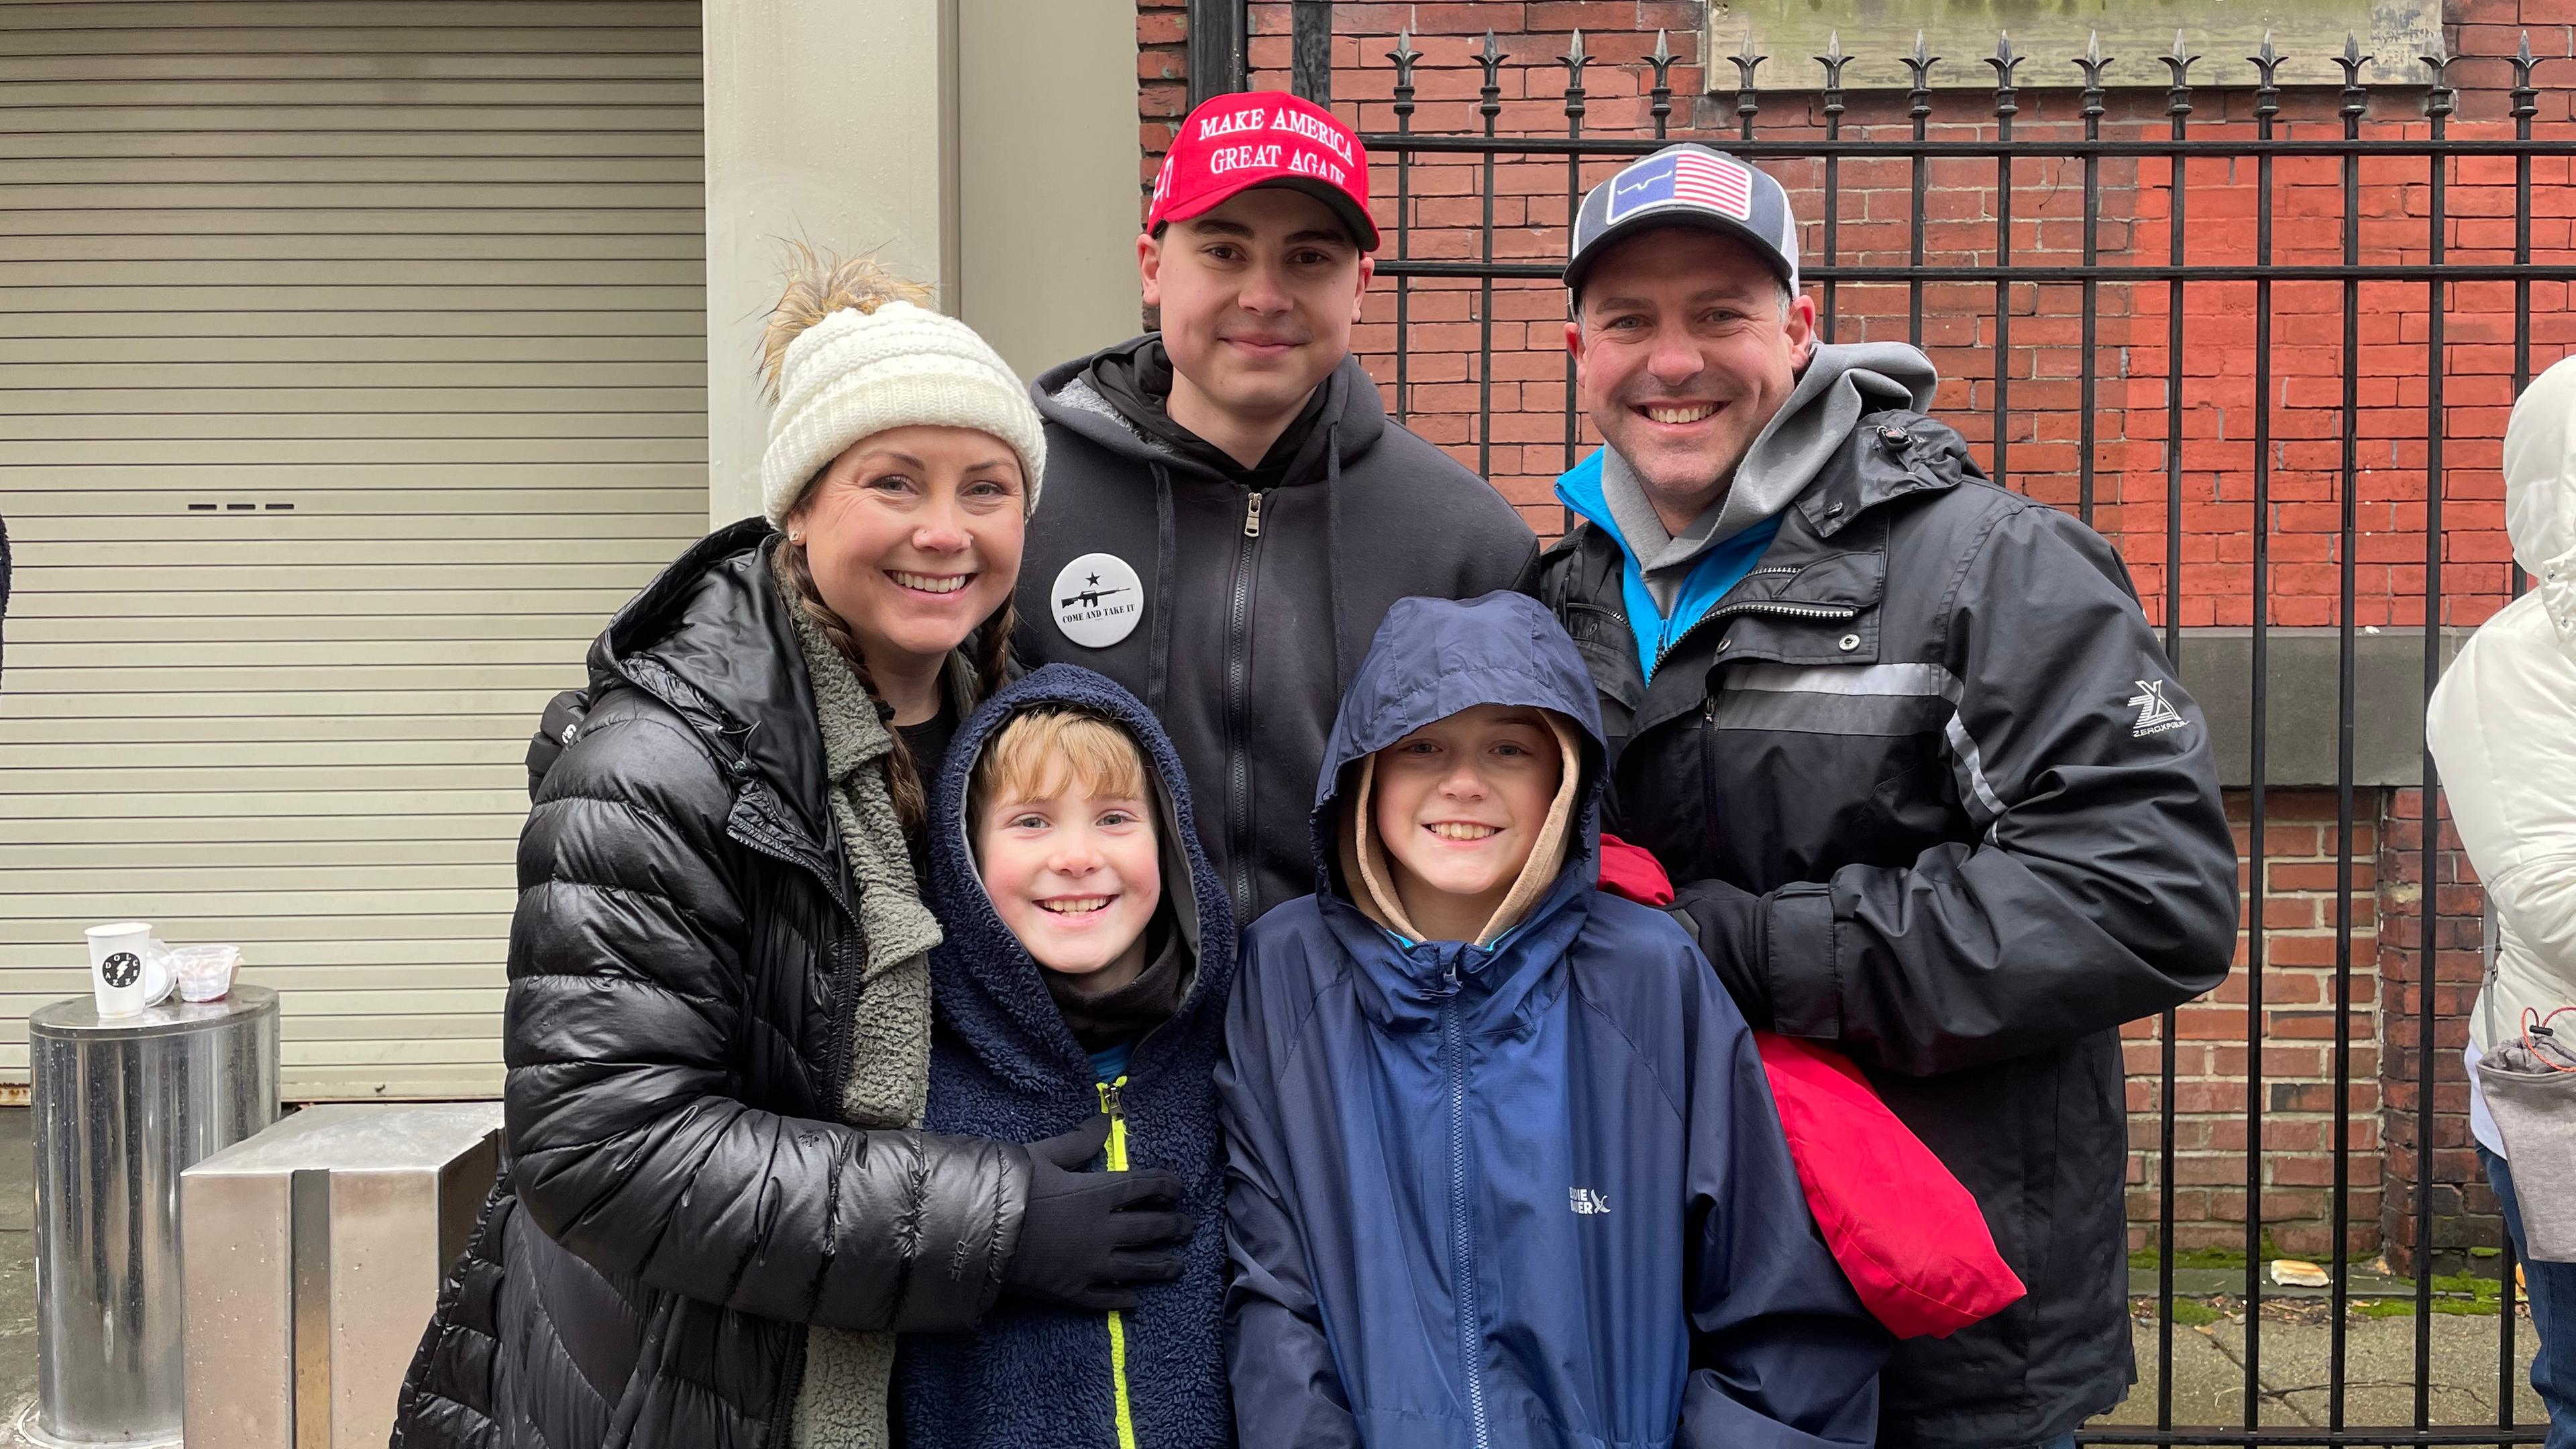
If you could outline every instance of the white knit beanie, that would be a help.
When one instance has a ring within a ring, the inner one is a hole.
[[[1025,473],[1024,517],[1036,509],[1047,458],[1041,420],[1022,382],[985,341],[963,322],[903,301],[887,301],[868,313],[851,307],[833,311],[797,336],[784,353],[761,471],[764,513],[778,527],[817,474],[855,442],[888,429],[914,425],[944,425],[981,430],[1015,449]]]

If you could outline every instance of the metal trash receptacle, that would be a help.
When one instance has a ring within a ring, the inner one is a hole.
[[[390,1435],[399,1386],[431,1317],[443,1278],[466,1243],[499,1167],[502,1106],[483,1104],[353,1104],[311,1107],[187,1170],[182,1181],[186,1320],[186,1441],[189,1449],[299,1449],[384,1444]]]
[[[40,1007],[28,1016],[35,1179],[39,1397],[18,1433],[39,1446],[176,1444],[182,1430],[183,1387],[179,1213],[181,1173],[194,1163],[266,1128],[279,1114],[280,1017],[276,994],[267,988],[238,984],[224,1000],[200,1005],[173,1000],[134,1016],[101,1020],[89,995]]]

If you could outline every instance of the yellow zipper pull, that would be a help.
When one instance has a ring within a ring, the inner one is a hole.
[[[1102,1111],[1110,1117],[1112,1125],[1106,1148],[1106,1168],[1110,1171],[1128,1171],[1127,1130],[1120,1095],[1127,1078],[1122,1075],[1111,1082],[1097,1084]]]
[[[1247,538],[1257,538],[1261,531],[1261,511],[1263,503],[1263,494],[1257,490],[1248,493],[1247,508],[1244,525],[1244,533]]]
[[[1124,1314],[1114,1310],[1105,1315],[1109,1343],[1115,1427],[1119,1449],[1138,1449],[1128,1369]],[[1123,1111],[1122,1090],[1128,1079],[1123,1074],[1111,1082],[1096,1083],[1101,1109],[1113,1123],[1106,1147],[1106,1169],[1117,1173],[1128,1170],[1127,1129]],[[1257,534],[1258,493],[1247,521],[1247,534]]]

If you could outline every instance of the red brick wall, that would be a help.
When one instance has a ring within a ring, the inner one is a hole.
[[[2477,1162],[2467,1120],[2470,1087],[2460,1055],[2483,970],[2483,895],[2444,810],[2440,817],[2431,896],[2435,913],[2433,1159],[2431,1180],[2432,1247],[2439,1271],[2457,1271],[2465,1249],[2502,1243],[2501,1219]],[[2423,877],[2421,791],[2389,791],[2389,815],[2382,840],[2378,968],[2387,1107],[2386,1196],[2381,1214],[2391,1261],[2400,1273],[2411,1272],[2414,1237],[2419,1041],[2421,925],[2427,890]]]
[[[2333,790],[2267,791],[2264,881],[2262,1221],[2285,1253],[2325,1254],[2332,1242],[2331,1213],[2338,828]],[[2241,897],[2243,922],[2234,971],[2218,990],[2178,1009],[2176,1036],[2176,1244],[2178,1249],[2243,1247],[2247,1121],[2250,899]],[[2378,1011],[2375,869],[2380,791],[2361,791],[2356,807],[2351,1017],[2351,1203],[2347,1242],[2352,1253],[2371,1253],[2381,1245]],[[2149,1018],[2124,1029],[2132,1149],[2129,1175],[2132,1248],[2154,1245],[2160,1181],[2161,1021]],[[2241,852],[2249,848],[2248,796],[2231,790],[2226,800]]]

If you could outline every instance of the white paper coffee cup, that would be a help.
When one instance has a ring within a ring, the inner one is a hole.
[[[100,1018],[134,1016],[168,998],[175,982],[167,947],[153,937],[150,923],[126,922],[90,927],[85,933],[89,948],[96,1010]]]

